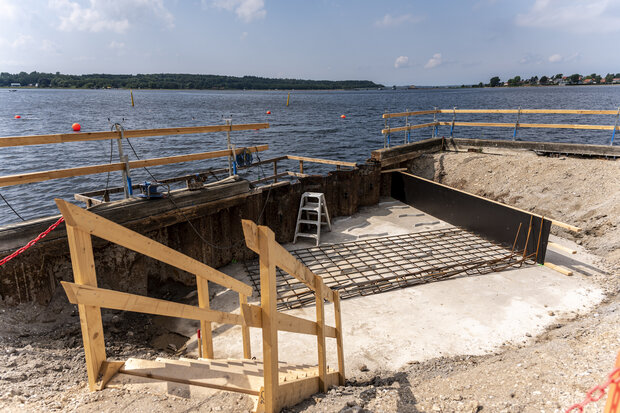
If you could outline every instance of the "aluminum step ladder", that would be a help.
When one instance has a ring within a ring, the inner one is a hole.
[[[302,194],[296,226],[294,240],[293,242],[296,243],[298,237],[314,238],[316,241],[316,246],[320,244],[321,225],[327,225],[330,232],[331,230],[331,224],[325,200],[324,193],[306,192]],[[307,233],[301,232],[301,224],[316,226],[316,233]],[[325,217],[325,221],[323,221],[323,217]]]

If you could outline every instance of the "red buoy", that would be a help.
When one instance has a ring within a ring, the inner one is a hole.
[[[15,115],[14,117],[15,119],[19,119],[22,117],[19,115]]]
[[[81,129],[81,125],[79,123],[76,123],[72,124],[72,130],[76,132],[80,131]]]
[[[266,114],[270,115],[271,113],[271,111],[267,111]]]
[[[343,119],[347,118],[346,117],[343,113],[340,117]]]

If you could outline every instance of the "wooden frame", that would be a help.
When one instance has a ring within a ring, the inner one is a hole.
[[[610,125],[592,125],[570,124],[546,124],[522,123],[517,120],[515,123],[462,122],[450,121],[436,121],[429,123],[413,125],[408,124],[402,127],[390,128],[387,123],[390,118],[404,117],[433,114],[515,114],[519,115],[524,114],[561,114],[584,115],[618,115],[618,110],[579,110],[557,109],[435,109],[437,110],[411,111],[395,113],[386,113],[382,116],[386,121],[386,128],[382,129],[382,134],[387,135],[395,132],[415,130],[421,128],[440,126],[465,126],[488,127],[523,128],[540,128],[563,129],[590,130],[612,130],[616,129],[620,130],[618,126]]]
[[[114,163],[88,166],[55,170],[36,172],[13,175],[0,176],[0,187],[16,185],[70,177],[79,176],[124,170],[126,166],[125,162]],[[268,145],[253,146],[255,147],[239,148],[232,150],[223,150],[173,156],[140,160],[128,161],[129,169],[133,169],[154,166],[193,161],[229,156],[232,153],[237,154],[247,150],[254,152],[264,151],[269,149]]]
[[[323,284],[322,278],[313,273],[275,241],[275,235],[271,229],[246,220],[241,221],[247,246],[260,255],[261,281],[261,306],[249,305],[246,298],[253,293],[250,286],[202,263],[126,228],[58,198],[56,203],[65,219],[75,282],[61,282],[70,302],[78,305],[87,367],[89,390],[101,390],[118,371],[139,376],[144,373],[123,369],[124,362],[112,362],[107,360],[100,308],[104,308],[199,320],[203,334],[202,350],[205,358],[213,358],[211,323],[241,325],[244,359],[251,359],[250,327],[261,328],[263,333],[263,388],[257,389],[228,387],[217,384],[201,383],[202,386],[259,395],[259,411],[276,412],[283,408],[297,403],[314,393],[327,390],[330,385],[345,382],[342,320],[339,295]],[[199,306],[192,306],[98,287],[91,239],[92,235],[99,237],[196,275]],[[281,383],[278,355],[278,330],[317,336],[318,360],[317,376],[308,376]],[[276,311],[276,267],[280,267],[312,289],[316,296],[317,321],[312,321]],[[209,309],[209,280],[239,293],[240,313],[236,314]],[[329,371],[327,367],[325,338],[335,338],[337,344],[338,372]],[[324,299],[334,302],[335,327],[327,326],[325,322]],[[179,378],[164,376],[150,378],[179,382]]]
[[[259,261],[261,285],[261,315],[263,334],[264,376],[264,389],[259,400],[266,412],[276,412],[289,405],[279,394],[288,392],[287,388],[288,384],[281,387],[278,378],[278,340],[277,331],[282,329],[276,320],[285,320],[289,331],[305,334],[317,335],[318,361],[318,381],[306,384],[312,390],[326,392],[329,386],[327,370],[325,337],[329,328],[335,333],[338,357],[338,384],[344,385],[345,379],[341,316],[339,295],[324,284],[323,279],[311,271],[275,241],[275,235],[272,230],[265,226],[259,226],[248,220],[242,220],[243,229],[247,247],[259,255]],[[308,321],[288,315],[284,316],[276,311],[276,267],[279,267],[310,288],[315,293],[317,322],[311,327],[315,327],[313,333]],[[325,326],[324,300],[334,302],[336,328]],[[293,321],[297,321],[300,325],[294,326]]]

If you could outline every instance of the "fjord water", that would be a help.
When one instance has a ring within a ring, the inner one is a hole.
[[[126,90],[62,90],[38,89],[0,90],[0,136],[19,136],[70,132],[73,122],[81,123],[82,132],[110,130],[111,122],[121,122],[126,129],[138,129],[222,124],[227,117],[235,124],[269,122],[270,129],[232,133],[232,141],[237,146],[269,144],[270,150],[259,156],[264,159],[287,154],[362,162],[369,158],[371,151],[383,147],[383,113],[437,108],[488,109],[616,109],[620,104],[620,86],[580,86],[572,87],[381,90],[355,91],[291,91],[290,107],[285,107],[288,91],[174,91],[134,90],[135,107],[131,106],[130,92]],[[109,140],[6,148],[0,149],[0,175],[6,175],[108,163],[111,157]],[[52,200],[57,197],[72,200],[73,194],[106,188],[107,173],[0,188],[0,192],[25,219],[58,213]],[[226,147],[226,133],[131,139],[139,158],[152,158],[222,149]],[[612,131],[597,131],[554,129],[520,129],[516,139],[524,140],[603,144],[609,144]],[[614,124],[615,116],[589,115],[522,115],[519,121],[530,123]],[[149,168],[156,177],[169,177],[225,166],[225,160],[220,159]],[[498,139],[512,139],[513,128],[477,128],[455,127],[454,137]],[[516,115],[459,115],[456,120],[515,123]],[[20,220],[0,199],[0,226]],[[411,140],[430,138],[431,129],[413,130]],[[134,183],[151,178],[142,170],[133,170]],[[112,172],[108,186],[121,185],[120,174]],[[411,123],[431,122],[433,115],[410,118]],[[324,172],[325,168],[315,165],[304,165],[305,172]],[[402,143],[406,135],[402,132],[392,135],[392,144]],[[391,120],[391,127],[404,126],[404,118]],[[439,136],[449,136],[450,126],[439,128]],[[119,162],[115,143],[111,161]],[[125,153],[136,159],[130,147],[125,146]],[[451,121],[453,115],[442,115],[440,120]],[[272,174],[269,164],[263,174]],[[264,171],[254,171],[254,176]]]

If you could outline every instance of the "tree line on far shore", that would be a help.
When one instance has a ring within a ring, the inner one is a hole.
[[[604,76],[593,73],[589,75],[574,74],[566,76],[561,73],[551,76],[544,75],[539,78],[538,76],[533,76],[529,78],[521,78],[521,76],[516,76],[506,81],[502,81],[499,76],[495,76],[490,79],[489,83],[485,84],[481,82],[476,86],[481,87],[497,87],[506,86],[510,87],[525,86],[529,86],[566,85],[571,85],[620,84],[620,73],[609,73]]]
[[[148,89],[214,89],[218,90],[233,89],[241,90],[246,89],[259,89],[263,90],[284,89],[313,90],[338,89],[360,89],[379,88],[384,86],[367,80],[348,80],[340,81],[266,78],[254,76],[245,76],[241,77],[212,75],[190,74],[123,74],[117,75],[105,74],[68,75],[59,73],[46,73],[34,71],[30,73],[22,72],[15,74],[4,72],[0,73],[0,87],[9,87],[13,84],[43,88],[71,88],[94,89],[119,88]]]

